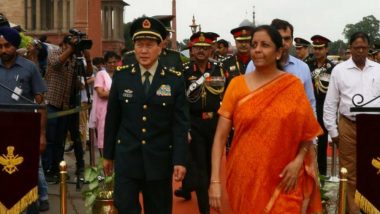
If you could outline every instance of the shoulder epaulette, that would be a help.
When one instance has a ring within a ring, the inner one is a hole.
[[[177,71],[171,68],[172,69],[167,69],[165,66],[164,69],[165,69],[170,73],[174,74],[179,77],[183,74],[179,71]]]
[[[133,64],[128,65],[130,64],[126,65],[118,66],[116,68],[116,71],[120,71],[123,70],[130,68],[134,66]]]

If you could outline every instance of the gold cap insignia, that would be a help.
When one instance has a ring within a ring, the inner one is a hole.
[[[242,31],[243,36],[244,35],[248,34],[247,33],[247,32],[244,28]]]
[[[7,155],[4,155],[4,154],[0,156],[0,164],[3,165],[3,170],[10,174],[14,173],[14,172],[18,171],[17,166],[23,162],[24,158],[18,155],[14,155],[14,150],[16,149],[12,146],[8,146],[7,149]]]
[[[149,20],[147,19],[145,19],[142,24],[142,27],[146,29],[147,29],[151,28],[151,24]]]
[[[204,37],[203,33],[202,33],[199,38],[200,43],[201,42],[204,42],[205,41],[205,37]]]

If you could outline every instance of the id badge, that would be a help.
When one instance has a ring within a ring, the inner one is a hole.
[[[14,91],[13,92],[15,93],[12,93],[11,98],[17,101],[19,100],[20,96],[18,96],[22,94],[22,89],[19,87],[15,87]]]

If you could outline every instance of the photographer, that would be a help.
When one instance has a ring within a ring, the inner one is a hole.
[[[58,112],[72,108],[79,105],[80,99],[79,90],[80,92],[79,82],[81,76],[91,76],[93,69],[91,65],[91,58],[88,50],[82,49],[80,45],[82,35],[69,35],[64,37],[59,49],[49,52],[47,70],[45,75],[45,79],[48,89],[46,94],[46,98],[48,113]],[[43,155],[43,166],[46,173],[46,178],[48,182],[58,183],[59,177],[59,164],[63,159],[65,141],[67,132],[69,128],[75,144],[79,145],[75,150],[76,162],[76,174],[83,173],[84,164],[83,155],[83,148],[82,148],[79,135],[75,131],[79,132],[79,113],[75,113],[67,116],[59,117],[48,120],[47,131],[47,145],[45,153]],[[83,60],[85,60],[87,65],[85,71]]]

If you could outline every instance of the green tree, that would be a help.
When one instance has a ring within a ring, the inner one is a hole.
[[[341,40],[336,40],[338,41],[331,42],[329,45],[329,55],[343,55],[346,49],[347,49],[347,45],[345,42]]]
[[[380,41],[380,22],[375,16],[371,15],[367,16],[362,18],[364,19],[355,24],[347,24],[344,29],[343,32],[344,37],[349,40],[350,36],[354,33],[358,31],[362,31],[366,33],[367,33],[370,38],[370,43],[379,43]]]

